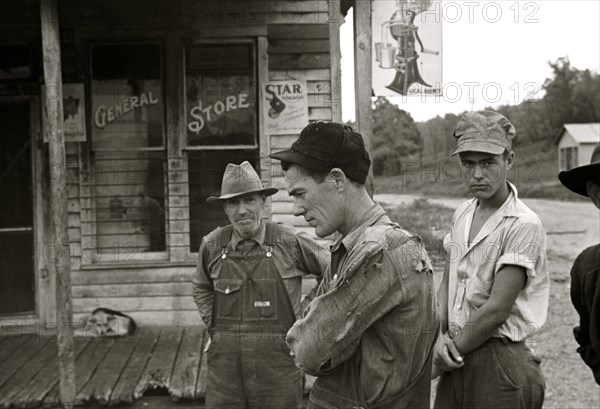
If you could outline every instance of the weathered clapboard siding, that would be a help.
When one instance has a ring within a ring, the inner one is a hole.
[[[107,297],[115,298],[120,297],[168,297],[172,296],[183,297],[191,297],[193,288],[190,282],[179,283],[165,282],[164,283],[122,284],[113,284],[78,286],[73,286],[73,297],[83,299],[103,299]],[[306,293],[304,286],[309,284],[303,283],[303,293]],[[98,296],[105,293],[104,297]]]
[[[72,274],[72,287],[102,284],[124,284],[147,283],[168,283],[187,282],[191,280],[195,270],[195,266],[187,264],[183,265],[167,264],[160,266],[149,264],[136,263],[131,266],[115,265],[104,266],[103,268],[92,269],[88,268],[80,271],[74,271]]]
[[[331,102],[331,61],[329,35],[329,26],[328,21],[310,25],[296,24],[283,26],[274,24],[269,26],[269,79],[274,80],[307,80],[309,121],[322,120],[328,121],[332,119]],[[314,232],[301,217],[295,217],[291,215],[291,207],[281,204],[291,201],[285,190],[285,184],[281,168],[276,164],[271,166],[271,182],[273,186],[282,190],[272,197],[271,208],[273,221],[291,224],[308,232],[314,237]],[[274,135],[270,137],[271,152],[289,148],[298,135]],[[286,206],[290,213],[281,212],[282,206]]]
[[[98,306],[99,301],[103,307],[113,309],[127,311],[168,311],[172,310],[195,311],[196,307],[191,297],[187,296],[170,296],[138,297],[133,296],[129,297],[109,297],[89,298],[73,299],[73,311],[75,314],[80,313],[89,313]]]
[[[115,26],[131,24],[136,26],[141,21],[148,25],[163,26],[177,25],[188,26],[207,24],[235,25],[240,23],[289,25],[294,24],[322,24],[327,23],[329,18],[327,0],[295,1],[267,0],[252,1],[236,0],[212,1],[201,1],[191,0],[166,2],[159,0],[146,0],[142,8],[137,0],[104,1],[100,2],[89,0],[82,1],[76,0],[61,2],[59,10],[62,19],[67,21],[75,19],[79,20],[81,25],[98,25]]]
[[[67,190],[77,194],[68,195],[67,201],[68,235],[70,250],[71,269],[79,269],[81,265],[81,228],[80,189],[80,166],[79,143],[65,143],[66,159],[66,176]],[[68,72],[73,70],[72,64],[65,64]]]

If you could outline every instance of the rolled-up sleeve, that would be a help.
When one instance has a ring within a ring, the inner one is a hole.
[[[212,310],[214,294],[214,289],[212,279],[211,279],[208,267],[209,261],[209,253],[204,238],[199,251],[199,255],[196,272],[192,280],[193,288],[193,298],[198,308],[201,317],[205,325],[210,329],[212,322]]]
[[[541,257],[545,257],[545,233],[541,224],[537,223],[522,222],[517,225],[512,227],[508,233],[507,237],[503,244],[503,251],[496,264],[494,274],[498,273],[503,266],[512,265],[523,267],[526,271],[528,278],[533,278],[537,276],[536,265]]]
[[[310,374],[324,375],[348,359],[355,353],[363,334],[369,327],[402,301],[402,291],[397,274],[388,250],[380,249],[366,258],[354,272],[350,271],[344,273],[346,279],[331,291],[316,298],[312,301],[305,317],[295,323],[288,333],[286,340],[300,367]]]

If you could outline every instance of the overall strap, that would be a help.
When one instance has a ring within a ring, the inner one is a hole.
[[[223,249],[227,248],[228,245],[231,239],[232,234],[233,230],[233,226],[231,225],[227,225],[221,229],[219,236],[219,240],[220,246]]]
[[[269,222],[265,222],[266,228],[265,240],[264,244],[267,246],[273,247],[274,248],[277,242],[277,233],[278,227],[277,223]]]

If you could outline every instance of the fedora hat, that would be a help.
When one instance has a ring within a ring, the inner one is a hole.
[[[278,192],[277,188],[264,188],[260,179],[256,171],[247,160],[238,165],[231,163],[228,164],[224,173],[221,188],[221,196],[211,196],[207,198],[207,202],[211,203],[251,193],[263,193],[269,196]]]
[[[589,180],[599,180],[600,176],[600,143],[598,143],[593,151],[590,164],[573,168],[567,171],[563,171],[559,173],[558,178],[565,187],[574,192],[584,196],[588,196],[586,185]]]

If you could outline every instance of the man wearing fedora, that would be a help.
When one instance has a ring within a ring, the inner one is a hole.
[[[600,244],[596,244],[582,251],[577,257],[571,270],[571,300],[580,317],[579,325],[574,328],[574,336],[579,345],[577,351],[583,360],[592,370],[596,382],[600,385],[600,251]],[[576,193],[590,198],[596,207],[600,210],[600,142],[595,148],[592,155],[590,164],[559,173],[558,177],[561,183],[570,190]]]
[[[442,310],[442,336],[435,347],[432,379],[440,375],[434,408],[541,408],[544,400],[545,381],[539,365],[540,361],[523,341],[537,333],[547,318],[549,291],[549,279],[546,267],[546,236],[540,218],[518,198],[515,186],[507,181],[507,174],[514,164],[514,153],[511,148],[516,131],[507,118],[493,111],[466,112],[459,120],[453,133],[458,145],[452,156],[458,155],[464,180],[474,198],[459,205],[453,216],[450,232],[444,239],[444,246],[448,254],[443,278],[438,294]]]
[[[321,275],[328,262],[328,253],[313,240],[304,235],[297,234],[291,226],[262,221],[260,216],[267,197],[276,193],[277,188],[264,188],[257,173],[246,160],[240,165],[228,164],[223,177],[221,195],[208,197],[207,202],[221,204],[231,224],[213,231],[203,238],[200,248],[197,271],[193,280],[195,302],[211,337],[207,346],[208,364],[208,377],[206,395],[206,408],[253,408],[258,409],[299,408],[302,396],[302,373],[295,365],[285,341],[285,335],[301,312],[302,275],[308,274]]]
[[[271,154],[272,158],[280,160],[286,175],[287,190],[294,200],[293,215],[303,216],[319,237],[326,237],[338,231],[339,235],[331,247],[331,265],[326,271],[315,297],[305,311],[304,316],[296,322],[287,334],[287,342],[300,368],[312,375],[318,376],[310,395],[309,408],[429,408],[432,349],[438,332],[439,321],[433,289],[431,264],[420,238],[407,232],[391,221],[382,208],[369,197],[365,185],[371,163],[361,135],[346,126],[335,123],[315,122],[306,126],[289,150]]]

